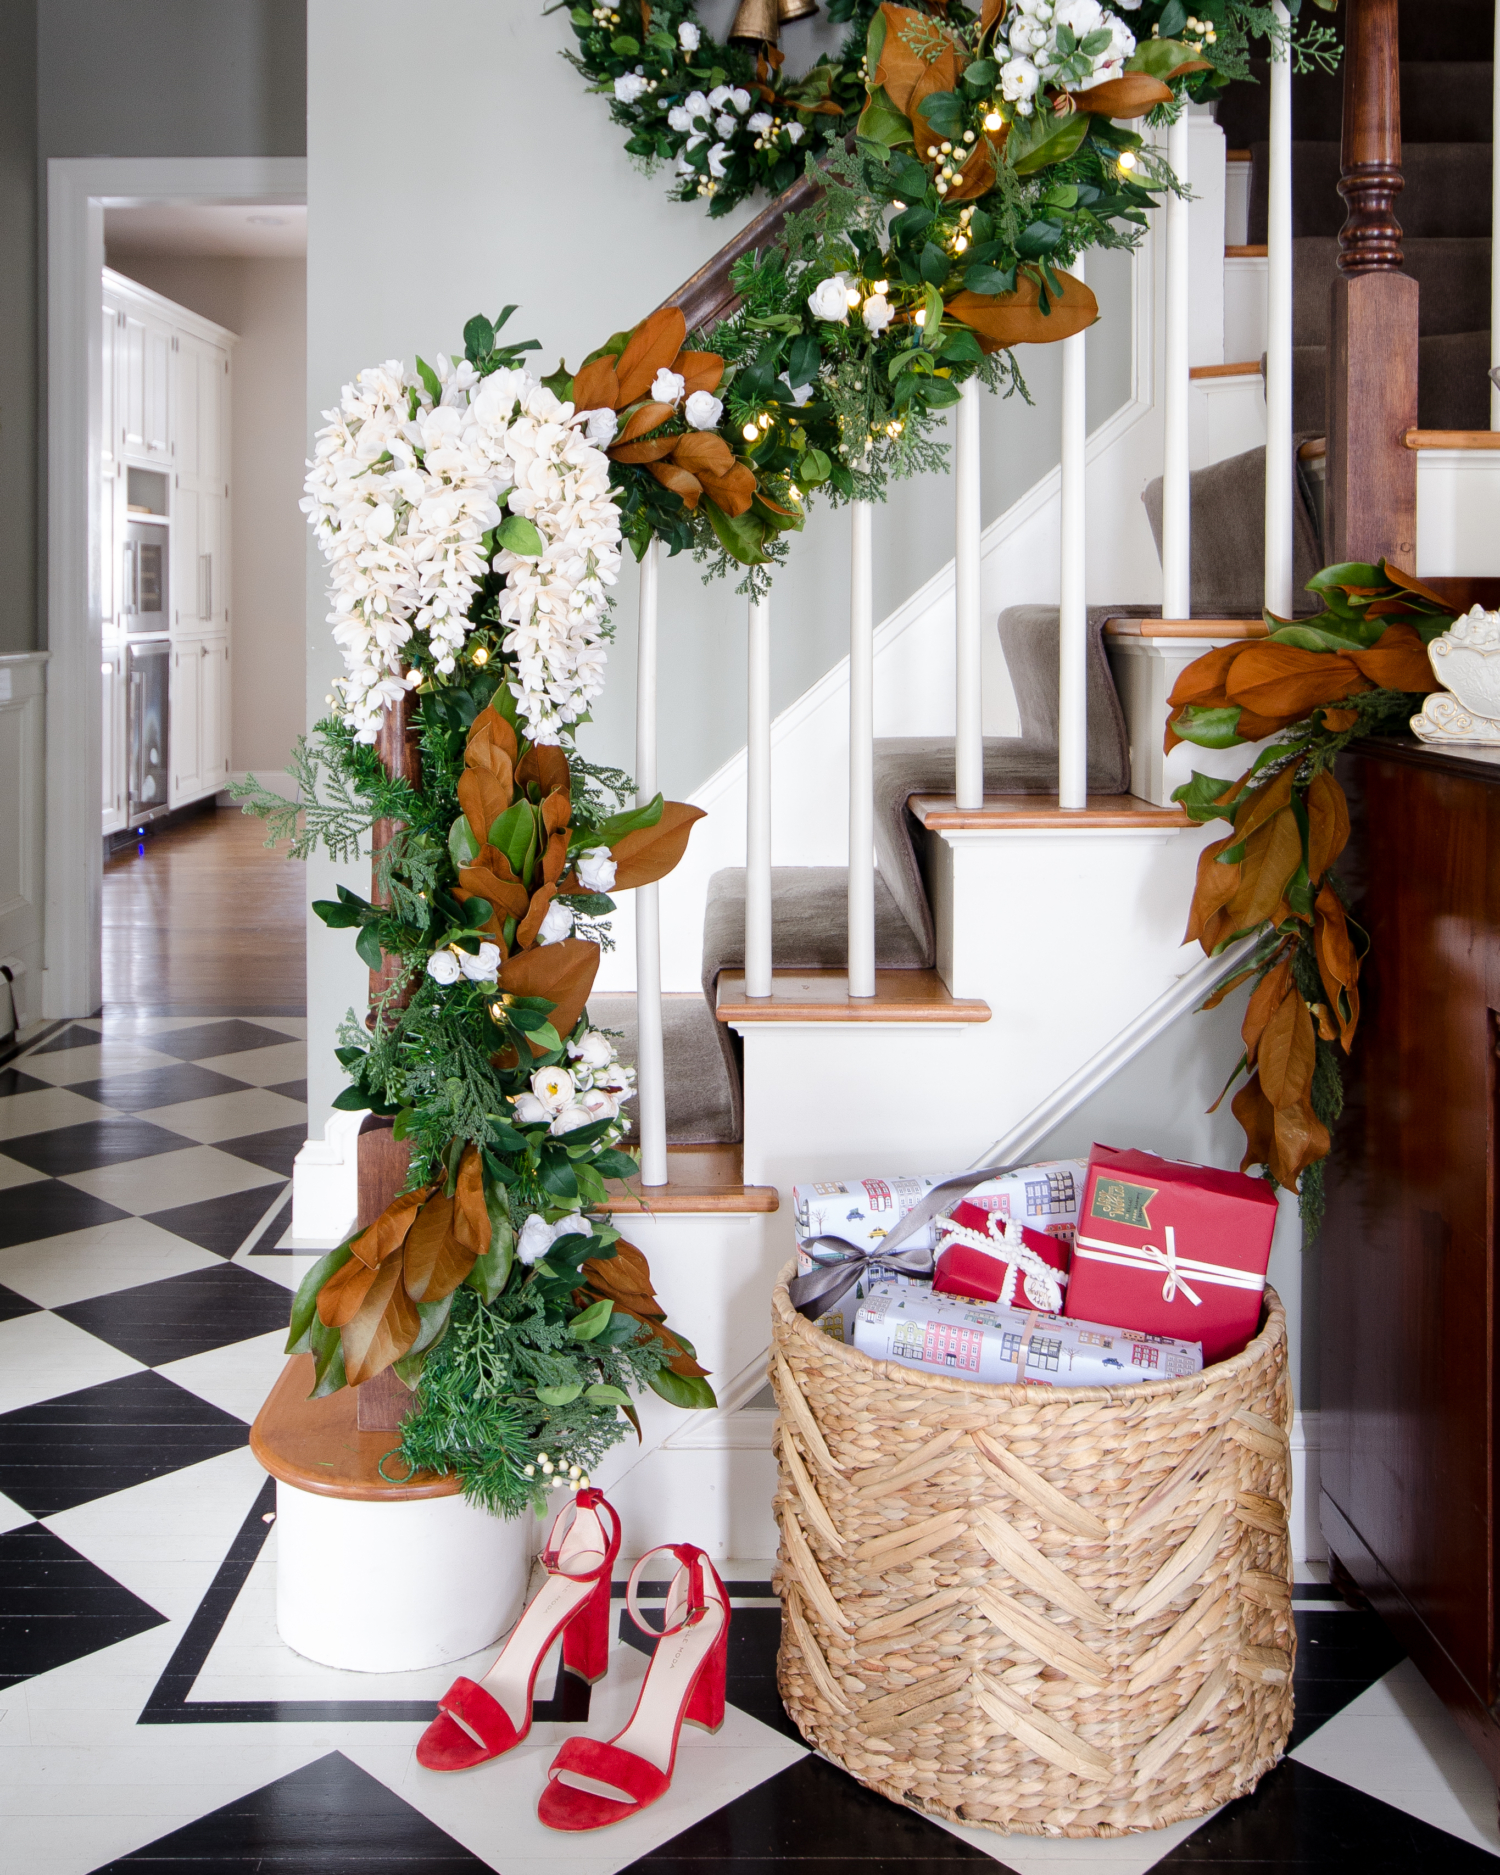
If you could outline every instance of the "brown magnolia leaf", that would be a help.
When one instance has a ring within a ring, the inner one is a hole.
[[[1243,647],[1226,682],[1227,702],[1240,704],[1267,718],[1297,720],[1319,705],[1339,700],[1371,687],[1352,661],[1352,654],[1307,651],[1295,646],[1262,642]]]
[[[1439,612],[1446,616],[1452,616],[1449,601],[1387,558],[1383,563],[1383,569],[1387,579],[1393,584],[1417,597],[1427,601]]]
[[[1359,1019],[1360,1003],[1358,988],[1359,958],[1349,934],[1343,904],[1326,881],[1315,899],[1314,943],[1320,976],[1338,1027],[1338,1037],[1345,1052],[1349,1052]]]
[[[542,860],[542,878],[546,884],[557,885],[566,867],[570,831],[565,827],[550,835]]]
[[[417,1211],[428,1195],[430,1187],[421,1188],[399,1195],[351,1245],[353,1256],[371,1268],[376,1267],[400,1247]]]
[[[1327,1130],[1313,1113],[1310,1104],[1305,1100],[1274,1109],[1273,1122],[1273,1150],[1268,1165],[1277,1183],[1290,1190],[1296,1190],[1302,1171],[1311,1163],[1326,1156],[1330,1149],[1331,1141]]]
[[[1216,1008],[1238,987],[1254,973],[1255,968],[1253,964],[1233,975],[1222,984],[1200,1005],[1200,1010],[1204,1012]]]
[[[1168,80],[1196,72],[1215,69],[1211,62],[1203,59],[1189,59],[1176,66],[1166,75]]]
[[[905,116],[911,117],[913,89],[926,72],[926,62],[903,37],[903,28],[916,27],[916,44],[922,44],[934,25],[929,17],[912,9],[891,4],[891,0],[886,0],[880,9],[885,19],[886,31],[881,53],[874,76],[874,85],[883,87],[895,108]]]
[[[544,882],[533,892],[526,914],[517,925],[515,936],[515,944],[518,951],[526,950],[535,944],[538,933],[557,890],[554,882]]]
[[[1244,1173],[1252,1164],[1269,1165],[1275,1152],[1274,1113],[1260,1085],[1259,1076],[1253,1073],[1246,1084],[1236,1094],[1231,1103],[1231,1110],[1246,1134],[1247,1143],[1240,1169]]]
[[[506,993],[546,999],[556,1005],[549,1020],[561,1036],[570,1034],[582,1014],[598,968],[600,949],[595,943],[569,937],[557,943],[518,952],[503,963],[499,977],[500,988]]]
[[[670,456],[681,438],[675,434],[670,434],[611,448],[608,453],[612,460],[626,464],[653,464]]]
[[[1245,647],[1242,643],[1232,643],[1217,647],[1201,655],[1179,673],[1167,700],[1174,713],[1188,704],[1197,704],[1207,707],[1223,707],[1229,703],[1225,686],[1229,671]]]
[[[466,738],[465,761],[467,765],[482,768],[506,778],[511,776],[518,754],[518,743],[514,727],[489,704],[476,715]]]
[[[488,843],[489,830],[495,820],[509,808],[513,800],[514,791],[509,778],[503,779],[485,769],[466,767],[460,775],[457,786],[458,801],[475,839],[482,848]]]
[[[1134,71],[1070,94],[1076,110],[1117,119],[1128,119],[1142,116],[1160,104],[1171,104],[1174,95],[1168,85],[1144,72]]]
[[[665,1325],[665,1313],[654,1293],[648,1261],[636,1247],[621,1239],[616,1242],[614,1259],[586,1259],[581,1270],[589,1294],[613,1301],[617,1310],[641,1322],[674,1353],[668,1364],[672,1372],[685,1376],[705,1377],[707,1371],[685,1350],[676,1336]]]
[[[432,1197],[418,1215],[404,1247],[403,1278],[407,1295],[415,1302],[437,1302],[445,1298],[469,1275],[478,1252],[460,1242],[455,1227],[456,1199],[442,1194]]]
[[[1294,989],[1290,962],[1284,959],[1266,972],[1248,1000],[1241,1031],[1245,1043],[1247,1064],[1253,1067],[1256,1062],[1257,1049],[1270,1018]]]
[[[483,1188],[483,1167],[478,1148],[470,1143],[461,1157],[456,1186],[453,1225],[454,1236],[462,1249],[478,1258],[488,1253],[491,1244],[492,1224]]]
[[[542,805],[542,818],[543,830],[550,835],[560,830],[566,830],[571,824],[572,812],[570,794],[566,787],[554,787],[544,798]]]
[[[1291,810],[1286,808],[1248,837],[1239,887],[1227,908],[1233,931],[1253,929],[1272,915],[1303,858],[1301,834]]]
[[[1326,728],[1333,733],[1340,733],[1355,726],[1359,719],[1359,713],[1351,709],[1331,709],[1325,708],[1322,712],[1322,719]]]
[[[1019,275],[1015,292],[983,296],[965,290],[946,303],[946,313],[974,329],[984,351],[994,351],[1025,343],[1049,343],[1070,337],[1094,324],[1098,317],[1097,301],[1087,285],[1061,270],[1055,275],[1064,292],[1060,298],[1049,294],[1050,313],[1043,315],[1039,305],[1040,284],[1029,275]]]
[[[734,453],[724,438],[714,432],[690,432],[678,440],[673,459],[678,465],[695,475],[707,474],[721,477],[727,475],[735,465]]]
[[[700,478],[705,492],[725,514],[732,518],[744,513],[750,506],[758,489],[754,473],[745,465],[737,465],[724,476],[705,474]]]
[[[695,510],[704,488],[698,478],[669,461],[662,460],[649,463],[650,473],[664,485],[679,496],[690,510]]]
[[[635,329],[617,366],[621,408],[647,394],[658,370],[672,367],[686,337],[686,321],[679,307],[659,308]]]
[[[703,816],[704,810],[683,803],[665,802],[657,825],[630,832],[610,849],[616,865],[615,891],[623,891],[660,880],[679,863],[685,852],[692,825]]]
[[[1289,764],[1270,780],[1245,795],[1236,810],[1234,825],[1235,839],[1244,840],[1291,804],[1295,779],[1295,764]]]
[[[1311,883],[1316,886],[1329,866],[1343,850],[1349,838],[1350,828],[1347,801],[1341,786],[1331,773],[1325,770],[1318,773],[1308,787],[1306,801],[1309,824],[1308,853],[1308,874]]]
[[[358,1314],[341,1331],[347,1381],[351,1385],[360,1385],[391,1365],[411,1348],[420,1330],[420,1318],[401,1281],[403,1260],[392,1257],[382,1266]]]
[[[988,193],[995,182],[995,157],[992,142],[983,137],[973,148],[963,166],[953,178],[944,200],[948,204],[976,199]]]
[[[714,392],[722,379],[725,362],[720,355],[710,352],[680,351],[672,367],[684,380],[684,394],[689,395],[696,391]]]
[[[567,794],[570,790],[570,772],[566,756],[560,747],[553,745],[533,744],[516,768],[516,780],[518,787],[525,788],[536,782],[543,799],[558,789]]]
[[[1272,1008],[1259,1039],[1257,1064],[1262,1087],[1274,1110],[1301,1105],[1310,1093],[1316,1057],[1315,1036],[1310,1013],[1300,993],[1289,981],[1286,991]]]
[[[462,903],[472,896],[487,900],[499,917],[524,917],[530,905],[530,895],[524,885],[517,880],[505,855],[493,847],[484,847],[474,865],[460,869],[458,897]]]
[[[985,32],[1001,18],[1007,5],[1007,0],[983,0],[981,12],[981,35]]]
[[[575,410],[584,411],[600,408],[618,409],[631,400],[621,397],[617,371],[617,360],[612,356],[606,355],[584,365],[574,377],[573,400]]]
[[[1235,842],[1236,835],[1231,834],[1203,848],[1198,864],[1196,884],[1183,944],[1199,940],[1209,954],[1213,953],[1207,934],[1208,923],[1234,896],[1240,883],[1241,866],[1237,863],[1227,865],[1220,863],[1218,855]]]
[[[317,1304],[319,1316],[328,1327],[341,1328],[354,1319],[379,1274],[379,1268],[367,1266],[356,1257],[352,1257],[324,1283],[318,1294]]]
[[[1317,1027],[1318,1039],[1331,1043],[1339,1039],[1338,1031],[1331,1018],[1327,1004],[1321,1001],[1312,1006],[1312,1013]]]
[[[671,418],[674,413],[672,404],[657,402],[648,402],[634,411],[617,437],[616,445],[630,443],[646,435]]]
[[[1426,694],[1443,688],[1433,671],[1426,647],[1411,625],[1399,622],[1388,626],[1376,645],[1366,650],[1351,650],[1347,655],[1363,676],[1375,687]]]

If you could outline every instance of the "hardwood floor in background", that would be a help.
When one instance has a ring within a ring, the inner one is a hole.
[[[105,862],[103,877],[103,980],[105,1013],[287,1015],[305,1012],[305,867],[265,848],[262,825],[234,808],[211,810],[124,848]]]

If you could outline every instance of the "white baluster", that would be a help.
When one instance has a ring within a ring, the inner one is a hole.
[[[983,806],[983,731],[981,617],[981,524],[980,383],[972,378],[964,384],[955,417],[955,510],[955,791],[958,808],[975,810]]]
[[[1500,363],[1500,4],[1497,4],[1494,31],[1492,129],[1492,217],[1491,354],[1492,365]],[[1500,388],[1492,384],[1490,406],[1490,429],[1500,429]]]
[[[1087,806],[1087,646],[1085,481],[1087,435],[1085,332],[1080,332],[1062,341],[1062,383],[1060,536],[1059,689],[1059,807],[1079,811]],[[1069,269],[1082,283],[1085,264],[1080,254]]]
[[[1162,526],[1163,616],[1171,620],[1191,616],[1189,446],[1189,327],[1190,323],[1189,202],[1174,195],[1168,195],[1165,210],[1166,271],[1163,494]],[[1180,183],[1189,184],[1189,125],[1186,105],[1168,133],[1168,161]]]
[[[858,500],[851,505],[850,694],[848,924],[848,975],[850,997],[873,997],[875,993],[873,819],[873,579],[872,506]]]
[[[641,1149],[641,1184],[660,1187],[668,1182],[661,989],[659,885],[653,883],[636,889],[637,1001],[637,1110]],[[646,805],[657,793],[657,713],[659,546],[653,538],[640,563],[636,729],[637,805]]]
[[[771,813],[770,606],[768,599],[749,601],[747,693],[747,797],[745,911],[745,994],[750,997],[770,997],[772,989]]]
[[[1267,362],[1266,367],[1267,442],[1265,488],[1264,605],[1281,616],[1291,616],[1293,605],[1293,508],[1294,496],[1292,345],[1293,339],[1291,66],[1289,44],[1283,43],[1271,60],[1268,198]],[[1281,25],[1289,30],[1289,14],[1283,0],[1273,0],[1273,9]]]

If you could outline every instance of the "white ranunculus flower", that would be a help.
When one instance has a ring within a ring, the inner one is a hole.
[[[596,847],[584,851],[577,857],[576,870],[580,882],[588,892],[608,893],[613,890],[617,875],[617,865],[608,847]]]
[[[785,125],[785,133],[793,144],[799,143],[804,134],[804,126],[799,122],[793,122]]]
[[[637,101],[648,90],[648,82],[642,74],[630,73],[616,78],[614,82],[614,93],[618,101],[628,105]]]
[[[553,1240],[553,1227],[539,1214],[532,1214],[526,1220],[517,1236],[515,1250],[518,1260],[528,1266],[532,1266],[544,1257]]]
[[[574,922],[574,914],[571,908],[554,900],[549,906],[537,934],[538,945],[547,945],[561,941],[569,936]]]
[[[485,982],[494,982],[498,974],[501,958],[500,947],[492,942],[482,942],[476,956],[463,952],[458,959],[463,975],[472,981]]]
[[[633,1097],[634,1069],[616,1061],[598,1078],[597,1084],[616,1095],[620,1101]]]
[[[714,126],[720,137],[726,138],[732,136],[739,127],[737,118],[726,113],[715,117]]]
[[[713,430],[717,428],[723,413],[723,402],[708,391],[700,390],[690,393],[684,406],[684,415],[690,427],[699,430]]]
[[[728,101],[736,112],[743,115],[749,110],[751,99],[749,92],[738,87],[729,92]]]
[[[866,297],[862,309],[862,318],[865,326],[872,334],[879,335],[891,322],[894,315],[892,306],[885,296],[877,294]]]
[[[594,1029],[589,1029],[575,1041],[568,1042],[568,1054],[590,1068],[607,1068],[613,1060],[613,1047],[608,1037]]]
[[[459,960],[451,950],[443,949],[437,951],[430,955],[426,965],[427,973],[437,982],[442,985],[450,985],[458,981],[461,971]]]
[[[618,418],[615,410],[605,407],[600,407],[586,413],[583,429],[588,442],[598,448],[605,449],[612,443],[618,430]]]
[[[1034,95],[1039,85],[1039,74],[1035,65],[1027,58],[1017,57],[1006,62],[1001,68],[1002,95],[1010,102],[1028,102]]]
[[[772,115],[767,112],[758,112],[751,115],[747,120],[747,127],[757,135],[763,135],[771,129],[774,121]]]
[[[555,1118],[550,1129],[551,1134],[559,1136],[593,1123],[596,1116],[590,1113],[584,1105],[570,1104],[559,1112]]]
[[[726,160],[729,153],[726,145],[721,142],[717,142],[710,146],[708,154],[708,166],[710,175],[717,180],[726,174]]]
[[[678,24],[677,34],[679,43],[684,51],[693,52],[699,48],[701,36],[699,27],[691,21],[684,21]]]
[[[619,1103],[613,1095],[604,1089],[596,1087],[583,1093],[578,1104],[589,1114],[591,1121],[610,1120],[617,1118],[619,1113]]]
[[[690,121],[708,117],[712,109],[718,108],[702,91],[692,91],[685,99],[682,107],[688,113]]]
[[[722,109],[733,95],[732,88],[726,85],[719,85],[707,94],[706,105],[709,110],[716,112]]]
[[[671,130],[681,133],[689,131],[692,127],[692,116],[685,105],[678,105],[671,108],[668,113],[668,123]]]
[[[685,381],[682,375],[663,367],[656,372],[649,394],[652,401],[668,404],[675,408],[685,393]]]
[[[513,1108],[515,1118],[521,1123],[532,1124],[551,1121],[552,1115],[550,1111],[533,1093],[523,1093],[514,1097]]]
[[[847,323],[849,310],[848,297],[849,282],[844,275],[838,274],[821,282],[808,297],[808,304],[815,318],[830,322]]]
[[[531,1091],[548,1112],[554,1116],[572,1101],[576,1090],[572,1075],[564,1067],[554,1066],[536,1071],[531,1078]]]
[[[593,1228],[591,1221],[577,1213],[569,1213],[555,1222],[552,1228],[554,1242],[569,1234],[591,1235]]]

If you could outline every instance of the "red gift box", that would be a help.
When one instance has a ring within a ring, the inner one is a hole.
[[[982,1301],[1059,1313],[1068,1279],[1069,1247],[1062,1238],[1033,1230],[979,1205],[967,1202],[957,1205],[949,1218],[938,1220],[938,1247],[933,1280],[934,1290]]]
[[[1266,1182],[1240,1174],[1096,1145],[1091,1152],[1064,1313],[1073,1317],[1201,1342],[1205,1364],[1237,1354],[1257,1331],[1278,1206]]]

